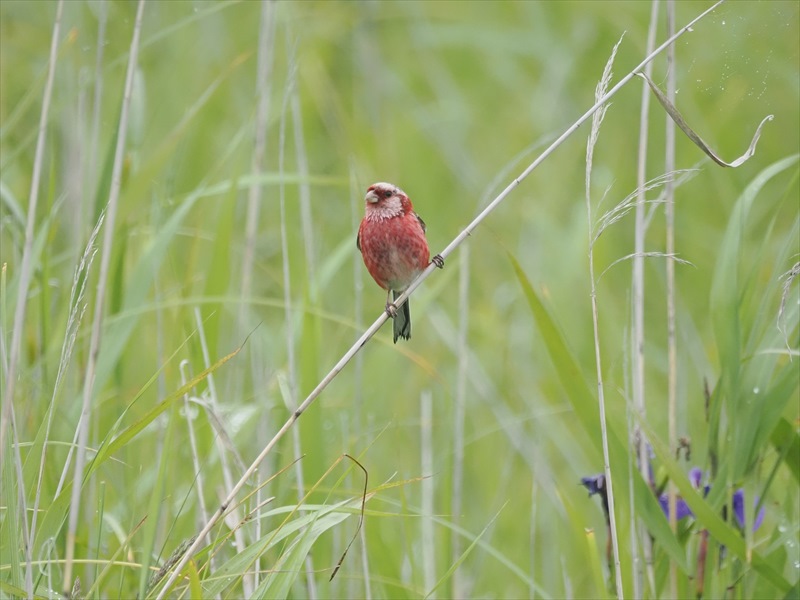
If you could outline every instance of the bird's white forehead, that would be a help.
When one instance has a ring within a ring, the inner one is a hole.
[[[373,184],[372,184],[371,188],[379,190],[391,190],[396,193],[403,194],[401,195],[406,195],[404,191],[397,186],[391,183],[385,182],[378,182]]]

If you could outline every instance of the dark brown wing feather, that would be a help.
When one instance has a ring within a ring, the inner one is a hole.
[[[414,213],[414,215],[418,221],[422,228],[424,234],[426,231],[426,225],[422,218],[416,213]]]

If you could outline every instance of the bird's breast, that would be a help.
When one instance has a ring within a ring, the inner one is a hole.
[[[360,231],[360,241],[363,258],[367,269],[378,284],[386,290],[404,291],[410,284],[428,265],[430,258],[428,246],[421,226],[412,212],[402,216],[378,221],[364,219]]]

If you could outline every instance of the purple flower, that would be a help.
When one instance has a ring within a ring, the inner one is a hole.
[[[745,524],[744,511],[744,490],[740,487],[733,495],[732,502],[735,519],[741,529],[743,529]],[[689,478],[694,488],[698,490],[702,489],[704,498],[708,493],[711,487],[708,485],[702,486],[703,472],[699,467],[693,467],[689,473]],[[676,518],[679,520],[688,516],[694,516],[691,510],[683,499],[679,495],[676,505]],[[665,515],[669,516],[668,498],[668,494],[662,494],[659,498],[659,502]],[[762,525],[764,514],[763,507],[758,513],[753,524],[753,531],[755,531]],[[756,497],[756,504],[760,499]]]
[[[603,502],[603,509],[608,519],[608,501],[604,474],[597,474],[581,478],[581,484],[589,491],[589,495],[600,495]],[[739,527],[743,529],[745,525],[744,508],[744,490],[740,488],[733,494],[732,505],[735,519]],[[688,477],[693,487],[698,490],[702,490],[703,496],[707,496],[710,489],[709,485],[702,485],[704,474],[700,468],[695,467],[690,470]],[[676,519],[679,520],[694,515],[688,505],[682,497],[676,496]],[[657,499],[665,515],[669,517],[669,508],[668,493],[663,493]],[[756,516],[753,525],[754,532],[761,526],[764,516],[763,506]],[[756,497],[756,505],[760,499]]]
[[[596,475],[588,476],[581,478],[581,483],[589,492],[590,496],[597,494],[600,495],[602,501],[603,509],[607,524],[609,521],[609,513],[608,498],[605,483],[605,478],[604,474],[598,474]]]
[[[695,489],[700,489],[703,474],[702,470],[698,467],[693,467],[689,473],[689,478],[692,484]]]
[[[604,493],[605,491],[605,478],[603,474],[598,474],[581,478],[581,483],[589,492],[590,496],[597,494]]]
[[[734,515],[739,526],[743,529],[745,526],[744,503],[744,491],[740,488],[734,493],[732,501]],[[753,531],[755,531],[761,526],[764,515],[763,506],[756,516],[753,525]],[[759,499],[756,495],[756,504],[758,504]]]
[[[680,520],[686,517],[693,516],[693,514],[685,501],[679,496],[676,499],[676,520]],[[660,496],[658,500],[664,514],[669,518],[669,505],[668,494],[666,492]]]

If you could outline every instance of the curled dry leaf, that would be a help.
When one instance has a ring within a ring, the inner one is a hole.
[[[755,152],[755,148],[761,134],[761,129],[766,122],[773,120],[774,116],[770,114],[762,120],[758,127],[746,152],[741,156],[730,163],[723,160],[704,142],[700,136],[689,127],[677,109],[646,74],[638,71],[637,75],[643,78],[648,84],[658,100],[676,124],[687,136],[691,140],[706,154],[715,162],[721,166],[735,168],[747,161]]]

